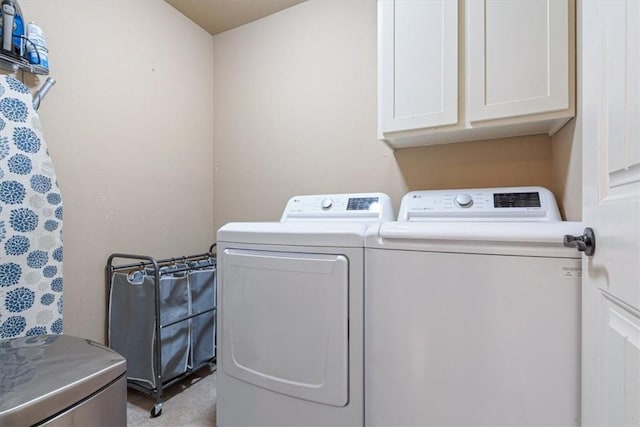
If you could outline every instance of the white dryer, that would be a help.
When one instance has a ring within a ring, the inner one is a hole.
[[[562,222],[553,196],[548,190],[537,187],[410,192],[403,197],[398,222],[389,222],[370,232],[365,243],[366,284],[365,295],[365,424],[373,426],[406,425],[435,426],[580,425],[580,292],[581,261],[576,250],[563,247],[564,234],[582,235],[583,226],[579,223]]]
[[[217,426],[333,426],[363,426],[363,403],[364,237],[369,226],[394,219],[392,206],[388,196],[377,193],[293,197],[288,202],[280,222],[232,223],[223,226],[217,233],[218,267],[218,331]]]

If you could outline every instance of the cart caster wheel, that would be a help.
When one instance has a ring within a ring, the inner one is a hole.
[[[152,418],[154,418],[160,416],[162,412],[162,403],[161,403],[154,405],[154,406],[151,411],[150,416]]]

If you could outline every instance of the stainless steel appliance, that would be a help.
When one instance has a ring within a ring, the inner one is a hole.
[[[110,349],[92,341],[66,335],[39,335],[0,341],[0,426],[24,426],[28,425],[61,426],[126,426],[126,361],[122,356]]]

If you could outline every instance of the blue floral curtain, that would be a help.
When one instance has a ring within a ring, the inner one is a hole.
[[[32,106],[32,97],[27,87],[11,76],[0,76],[0,339],[63,332],[63,289],[62,200],[55,173],[42,133],[39,116]]]

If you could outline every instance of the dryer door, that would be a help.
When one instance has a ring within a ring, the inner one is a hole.
[[[342,407],[348,403],[348,260],[344,255],[317,254],[226,249],[221,258],[221,277],[220,286],[222,325],[222,369],[229,375],[260,387],[303,399]]]

